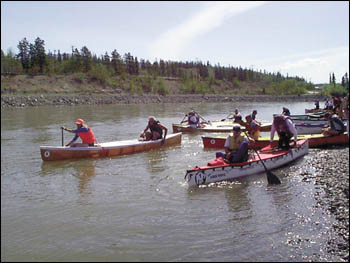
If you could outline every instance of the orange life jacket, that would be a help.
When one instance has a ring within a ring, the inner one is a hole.
[[[81,139],[83,144],[91,144],[95,142],[96,142],[96,140],[94,134],[91,129],[91,128],[87,126],[88,130],[88,132],[80,132],[77,134]]]

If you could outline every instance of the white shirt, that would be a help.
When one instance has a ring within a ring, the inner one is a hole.
[[[287,119],[286,122],[289,129],[292,133],[294,137],[294,142],[297,142],[297,131],[293,123],[290,119]],[[275,131],[276,133],[276,128],[273,122],[271,129],[270,138],[270,142],[272,142],[274,137]]]

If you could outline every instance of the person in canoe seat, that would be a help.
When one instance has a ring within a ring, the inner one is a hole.
[[[253,110],[251,116],[252,119],[255,120],[256,120],[257,110]]]
[[[191,128],[199,128],[201,127],[200,122],[200,117],[193,111],[192,111],[188,113],[188,123]]]
[[[76,126],[77,124],[77,129],[74,130],[61,126],[61,129],[75,134],[74,138],[65,146],[75,147],[79,147],[96,146],[98,143],[93,132],[90,127],[86,125],[83,119],[77,119],[75,122]],[[77,137],[81,137],[82,143],[75,143],[75,141],[79,138]]]
[[[333,115],[328,112],[326,112],[324,116],[328,121],[329,125],[326,125],[323,130],[322,128],[322,133],[325,135],[337,135],[341,134],[345,132],[345,126],[342,120],[335,114],[333,114]]]
[[[233,134],[229,135],[226,140],[224,145],[225,151],[226,152],[217,152],[216,154],[216,158],[222,157],[227,163],[238,163],[247,161],[249,156],[248,149],[249,144],[254,143],[254,139],[249,139],[245,136],[241,134],[241,130],[240,125],[237,124],[233,126]]]
[[[151,116],[148,119],[148,124],[145,129],[141,132],[140,137],[144,138],[147,141],[151,140],[155,140],[162,139],[163,137],[162,144],[164,144],[168,129],[164,126],[160,124],[160,123],[155,117]],[[164,131],[164,139],[163,136],[163,129]],[[151,131],[146,131],[149,129]]]
[[[289,116],[290,116],[290,110],[288,108],[284,107],[283,108],[282,115]]]
[[[279,138],[278,144],[278,148],[285,149],[287,149],[286,150],[290,148],[290,141],[293,136],[294,138],[294,147],[298,146],[297,145],[297,131],[292,121],[289,116],[281,115],[274,115],[270,135],[270,144],[272,144],[275,132],[277,131]]]
[[[255,120],[253,119],[251,115],[247,115],[245,116],[246,122],[246,130],[248,131],[248,135],[255,140],[258,140],[259,138],[260,129],[261,125]]]
[[[317,110],[320,108],[319,101],[320,100],[316,100],[314,103],[316,111]]]

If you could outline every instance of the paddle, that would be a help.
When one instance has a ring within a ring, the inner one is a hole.
[[[223,119],[221,119],[221,121],[225,121],[231,114],[231,113],[228,115]]]
[[[212,122],[206,120],[197,112],[193,109],[190,110],[192,110],[205,122],[209,124]]]
[[[61,126],[61,134],[62,146],[64,146],[64,140],[63,129]]]
[[[183,123],[186,117],[188,117],[188,115],[186,114],[180,123]]]
[[[262,164],[264,168],[267,175],[267,180],[269,184],[281,184],[281,182],[277,176],[272,173],[272,172],[268,170],[261,158],[257,150],[253,147],[251,147],[256,153]],[[249,137],[246,132],[245,130],[244,133],[247,137],[249,141],[250,141]]]

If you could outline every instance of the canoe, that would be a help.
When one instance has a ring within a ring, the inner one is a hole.
[[[326,146],[333,145],[349,145],[349,138],[346,131],[344,134],[333,136],[325,136],[321,134],[298,135],[298,140],[304,139],[308,139],[309,143],[309,148],[313,148]],[[227,136],[202,136],[202,139],[204,148],[208,148],[223,149],[225,141]],[[266,147],[270,144],[270,136],[266,137],[261,137],[255,141],[254,148],[259,149]],[[276,135],[272,143],[272,147],[276,147],[278,144],[278,138]]]
[[[214,121],[207,123],[201,125],[204,127],[198,128],[191,128],[189,125],[185,124],[172,124],[173,130],[174,133],[181,132],[186,133],[207,132],[222,132],[227,133],[232,132],[233,125],[239,123],[228,122],[230,121],[226,121],[220,122],[222,121]],[[264,123],[266,124],[262,124],[260,132],[261,131],[270,131],[271,129],[271,123]],[[245,130],[245,126],[240,125],[243,132]]]
[[[324,109],[317,109],[313,108],[315,109],[305,109],[305,113],[324,113],[328,111],[328,112],[332,112],[332,110]]]
[[[265,168],[259,159],[256,153],[250,155],[251,158],[246,162],[231,164],[221,164],[214,166],[209,166],[207,165],[191,169],[186,171],[185,180],[190,187],[200,185],[204,185],[221,181],[225,181],[265,172]],[[308,140],[298,140],[298,147],[292,148],[288,150],[279,150],[259,153],[259,154],[265,165],[269,170],[277,168],[285,165],[307,154],[308,152]]]
[[[136,139],[100,143],[100,146],[84,147],[77,147],[55,146],[40,146],[41,157],[43,161],[65,160],[68,159],[91,158],[110,157],[115,156],[138,153],[167,146],[179,144],[181,143],[182,133],[177,133],[173,134],[168,134],[163,145],[161,145],[161,139],[153,141],[140,141]]]

